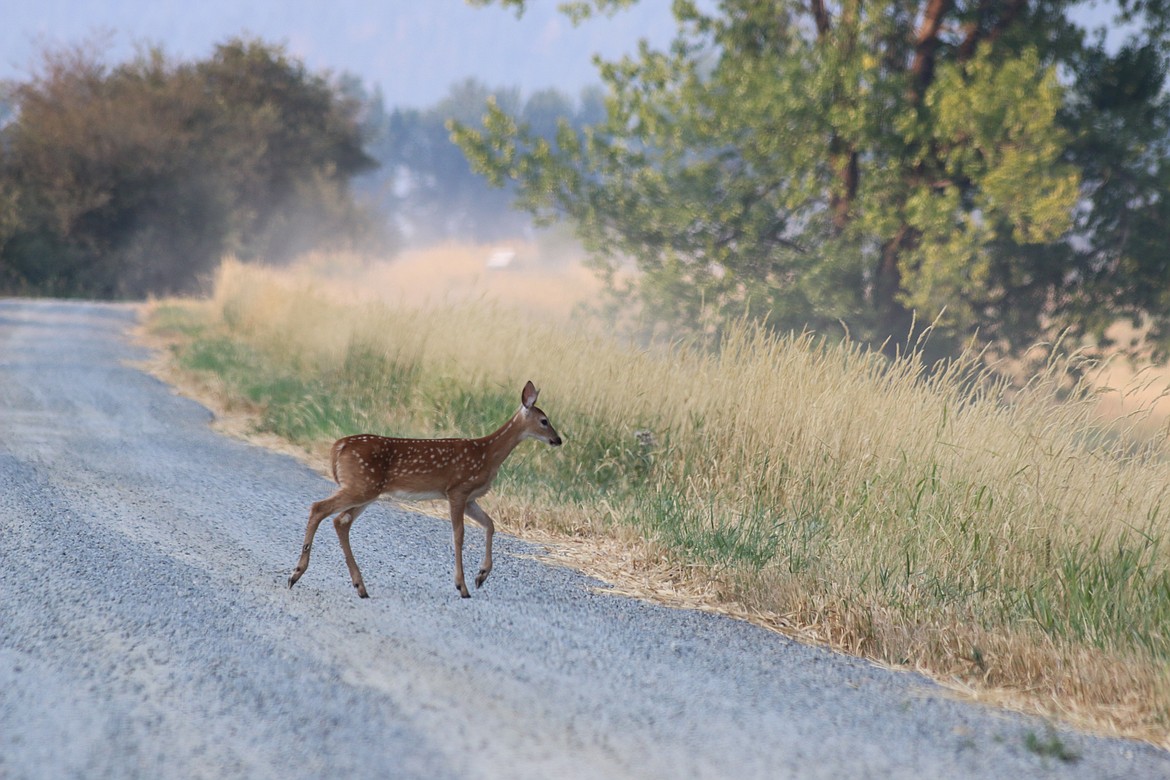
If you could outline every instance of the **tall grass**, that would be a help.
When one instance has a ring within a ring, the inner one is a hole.
[[[215,372],[229,392],[259,405],[262,427],[307,446],[360,430],[408,435],[481,435],[514,411],[522,382],[531,377],[543,391],[540,401],[568,442],[559,452],[527,451],[509,461],[497,491],[522,498],[555,529],[597,534],[633,529],[678,563],[681,573],[719,583],[721,597],[754,612],[773,615],[843,649],[887,662],[919,666],[945,678],[1014,691],[1036,707],[1111,724],[1124,731],[1165,742],[1170,716],[1170,469],[1153,443],[1140,447],[1097,420],[1092,399],[1070,390],[1069,362],[1055,358],[1021,390],[983,373],[978,354],[928,373],[914,355],[893,362],[849,344],[827,343],[811,335],[774,336],[746,325],[731,332],[716,351],[687,348],[637,350],[585,329],[537,323],[507,310],[479,304],[419,311],[333,300],[310,278],[230,263],[221,268],[209,303],[156,309],[155,327],[185,336],[178,358],[189,370]]]

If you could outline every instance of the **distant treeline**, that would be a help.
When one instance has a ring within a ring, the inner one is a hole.
[[[353,77],[334,79],[310,72],[280,46],[236,38],[217,46],[207,60],[176,62],[155,48],[127,63],[111,66],[90,46],[45,52],[39,71],[26,82],[3,85],[0,95],[0,293],[123,298],[194,290],[225,254],[277,263],[316,248],[347,248],[388,253],[404,240],[420,241],[455,236],[490,238],[522,231],[528,219],[510,210],[511,194],[486,188],[448,137],[447,118],[476,123],[488,94],[531,122],[533,131],[550,134],[559,115],[578,125],[603,111],[598,93],[587,93],[579,109],[558,92],[539,92],[523,103],[517,90],[493,91],[472,80],[458,85],[435,107],[425,110],[386,109],[379,92],[370,93]]]
[[[529,228],[532,216],[513,207],[514,189],[492,187],[483,176],[474,173],[463,151],[450,140],[449,120],[480,128],[485,104],[490,97],[538,137],[553,140],[561,118],[576,130],[605,120],[604,93],[600,87],[585,87],[576,102],[554,88],[538,91],[524,99],[518,89],[493,89],[472,78],[452,86],[446,97],[428,109],[385,109],[380,92],[361,97],[366,108],[364,121],[368,151],[380,164],[379,168],[355,181],[360,196],[372,198],[378,212],[391,215],[404,240],[417,244],[452,238],[491,240],[512,237]]]

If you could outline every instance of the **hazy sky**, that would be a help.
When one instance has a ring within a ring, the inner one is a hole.
[[[553,85],[575,96],[583,85],[599,81],[590,56],[598,52],[609,60],[634,50],[641,36],[662,47],[671,39],[674,28],[669,0],[646,0],[611,18],[594,19],[576,28],[556,10],[557,0],[532,0],[522,19],[499,7],[472,8],[462,0],[96,0],[4,0],[0,18],[0,79],[27,77],[35,68],[37,52],[45,45],[71,44],[106,33],[112,63],[132,57],[136,43],[162,44],[167,53],[187,60],[208,57],[214,44],[242,32],[285,44],[312,69],[355,73],[369,86],[380,85],[390,106],[428,106],[442,97],[451,84],[473,75],[492,87],[519,86],[526,92]],[[1081,15],[1099,20],[1103,12],[1087,9]]]
[[[553,0],[535,0],[519,21],[513,12],[496,7],[474,8],[459,0],[200,0],[107,0],[101,3],[72,0],[3,0],[0,25],[0,78],[23,78],[35,70],[36,54],[43,46],[76,43],[96,34],[108,33],[110,61],[122,61],[133,55],[136,42],[160,43],[169,54],[187,59],[205,58],[216,43],[243,32],[285,44],[313,70],[347,71],[360,76],[369,85],[381,85],[389,105],[426,106],[440,99],[452,83],[473,75],[491,86],[520,86],[525,92],[554,85],[574,95],[586,84],[598,81],[590,56],[596,52],[612,58],[635,49],[640,36],[664,45],[674,29],[668,0],[650,0],[611,18],[595,19],[576,28],[557,11]]]

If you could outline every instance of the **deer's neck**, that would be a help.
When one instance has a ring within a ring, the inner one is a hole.
[[[492,465],[493,469],[498,468],[522,440],[523,432],[523,426],[519,418],[520,412],[518,412],[494,432],[484,439],[487,446],[488,460]]]

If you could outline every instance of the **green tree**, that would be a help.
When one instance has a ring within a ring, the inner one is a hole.
[[[276,260],[367,224],[346,191],[348,178],[373,164],[363,153],[353,105],[343,100],[332,86],[274,47],[253,41],[234,40],[217,47],[211,59],[198,63],[174,63],[154,48],[129,63],[108,67],[93,48],[84,46],[46,52],[39,74],[12,90],[17,114],[0,129],[0,282],[5,289],[48,294],[130,297],[189,289],[228,252]]]
[[[376,162],[366,153],[359,125],[360,103],[320,75],[309,73],[303,64],[280,48],[255,40],[234,39],[217,46],[212,57],[195,65],[195,71],[214,110],[207,119],[207,153],[219,156],[231,191],[235,194],[232,250],[245,257],[289,258],[312,246],[323,235],[350,235],[367,231],[366,218],[349,204],[346,186],[350,178],[376,166]]]
[[[643,306],[661,322],[713,334],[729,319],[749,314],[779,328],[846,329],[873,343],[906,338],[913,320],[938,323],[931,345],[944,354],[974,333],[1015,350],[1058,327],[1098,335],[1120,313],[1143,319],[1161,336],[1167,325],[1166,200],[1165,9],[1158,3],[1124,4],[1121,13],[1137,25],[1133,40],[1117,55],[1072,22],[1067,0],[884,0],[864,4],[854,0],[725,0],[708,12],[692,1],[675,1],[678,36],[666,52],[642,45],[636,55],[599,66],[608,90],[606,120],[577,133],[563,124],[552,144],[532,134],[519,117],[489,102],[483,130],[456,124],[455,137],[476,168],[493,183],[518,182],[519,204],[544,219],[569,218],[605,270],[629,255],[641,271],[636,292]],[[630,4],[630,0],[567,3],[577,19]],[[504,0],[522,11],[524,0]]]

